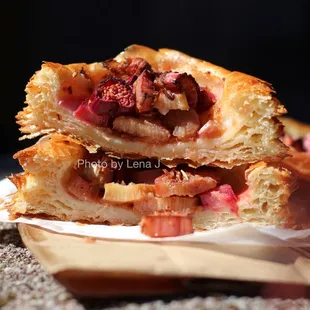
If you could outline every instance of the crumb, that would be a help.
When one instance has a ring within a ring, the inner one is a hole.
[[[82,226],[89,225],[87,223],[77,222],[76,221],[76,225],[78,226]]]
[[[84,237],[83,239],[85,243],[95,243],[96,242],[96,238],[90,237]]]

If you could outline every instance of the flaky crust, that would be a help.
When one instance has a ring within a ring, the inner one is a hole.
[[[133,225],[138,223],[140,218],[133,210],[132,205],[128,204],[120,204],[114,207],[112,204],[81,201],[74,198],[65,190],[63,183],[67,176],[78,160],[83,157],[85,150],[77,141],[63,135],[44,136],[34,145],[15,154],[13,158],[17,158],[24,169],[26,173],[22,174],[12,175],[9,179],[14,183],[18,191],[13,197],[9,207],[9,212],[17,216],[22,215],[27,215],[66,221],[83,221],[91,223],[109,223],[116,224]]]
[[[289,199],[292,193],[298,188],[296,179],[289,170],[277,165],[269,164],[264,162],[260,162],[245,169],[244,175],[248,188],[242,193],[238,195],[238,216],[228,210],[221,210],[221,214],[216,215],[210,210],[198,210],[194,215],[194,222],[196,226],[202,229],[206,226],[212,228],[229,226],[235,224],[246,222],[259,226],[272,225],[283,227],[299,229],[305,227],[299,226],[296,220],[301,209],[297,208],[290,203]],[[235,174],[243,173],[244,169],[235,170]],[[235,175],[236,180],[241,178]]]
[[[249,167],[245,173],[246,181],[249,187],[249,192],[241,195],[239,202],[239,209],[246,221],[249,222],[255,221],[264,223],[267,217],[271,224],[278,226],[292,227],[296,226],[295,220],[296,214],[294,214],[290,208],[289,199],[292,193],[298,189],[297,179],[292,174],[290,171],[280,165],[272,165],[264,162],[260,162]]]
[[[215,93],[222,93],[221,98],[210,110],[207,119],[213,121],[223,130],[221,137],[204,139],[200,138],[195,141],[181,142],[170,142],[159,144],[148,143],[136,140],[114,133],[110,129],[91,126],[76,119],[66,110],[58,104],[58,96],[62,89],[70,86],[77,97],[88,90],[90,85],[95,86],[109,73],[102,63],[85,64],[85,63],[66,65],[47,62],[43,64],[41,68],[31,79],[26,88],[26,107],[17,116],[21,132],[25,134],[22,138],[31,138],[52,132],[62,133],[77,138],[91,152],[95,152],[99,147],[123,155],[153,157],[173,163],[181,160],[190,162],[194,165],[211,165],[230,168],[234,166],[263,160],[268,161],[277,160],[285,156],[287,148],[278,138],[282,135],[282,126],[276,117],[286,112],[284,108],[274,97],[274,92],[268,83],[251,76],[238,72],[231,72],[207,62],[193,58],[177,51],[166,49],[156,51],[142,46],[132,45],[115,58],[118,62],[127,57],[143,57],[152,65],[155,70],[172,70],[192,74],[201,86],[207,86]]]
[[[19,191],[14,195],[9,211],[14,215],[40,216],[67,221],[86,221],[90,223],[105,223],[132,225],[138,224],[142,216],[148,208],[147,202],[140,202],[136,204],[112,204],[89,201],[81,201],[69,195],[65,188],[63,181],[85,151],[84,147],[75,140],[59,134],[53,134],[42,138],[39,142],[27,149],[18,152],[15,156],[25,170],[25,174],[14,175],[10,178]],[[240,177],[235,174],[234,179],[246,179],[249,188],[239,196],[238,204],[239,212],[235,214],[229,210],[218,210],[204,209],[191,200],[191,204],[186,202],[183,209],[189,209],[193,216],[196,229],[209,229],[226,226],[243,222],[251,222],[257,225],[266,225],[271,224],[288,227],[297,227],[294,222],[295,214],[291,213],[288,202],[291,192],[296,189],[295,180],[289,170],[262,162],[244,169],[223,170],[223,174],[240,173]]]

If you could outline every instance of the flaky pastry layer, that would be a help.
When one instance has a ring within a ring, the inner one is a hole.
[[[63,135],[54,134],[44,137],[34,145],[17,153],[15,156],[25,170],[25,174],[13,175],[10,179],[16,186],[18,190],[14,196],[9,208],[10,213],[14,215],[21,215],[38,216],[68,221],[86,221],[90,223],[104,223],[132,225],[138,224],[142,216],[154,211],[154,207],[148,209],[149,205],[155,197],[134,203],[115,204],[97,201],[82,201],[67,193],[64,182],[72,168],[76,166],[78,160],[83,156],[85,149],[79,142]],[[249,222],[259,225],[273,225],[296,228],[295,214],[291,212],[289,202],[290,195],[296,188],[295,177],[286,169],[261,162],[248,168],[228,170],[219,168],[219,173],[227,180],[235,180],[245,178],[248,186],[246,190],[238,196],[238,214],[222,208],[217,210],[206,209],[197,204],[196,200],[191,200],[192,204],[185,201],[184,210],[190,209],[196,229],[209,229],[226,226],[243,222]],[[161,210],[162,206],[158,202],[157,209]],[[176,211],[184,211],[182,206]]]
[[[121,155],[151,157],[157,158],[173,165],[175,162],[186,161],[194,166],[209,165],[230,168],[234,166],[261,161],[273,161],[285,157],[288,148],[278,139],[282,134],[282,126],[276,117],[286,112],[283,106],[274,97],[274,92],[268,83],[254,77],[238,72],[232,72],[204,61],[193,58],[175,50],[163,49],[156,51],[146,47],[136,45],[132,45],[114,59],[120,61],[130,57],[142,57],[151,64],[154,70],[186,72],[194,77],[200,86],[209,88],[214,93],[218,93],[220,98],[208,113],[206,120],[222,129],[223,133],[217,137],[199,138],[189,141],[170,141],[156,144],[131,138],[113,131],[109,128],[96,127],[73,117],[72,113],[58,104],[60,91],[70,88],[75,97],[84,96],[90,87],[94,87],[110,73],[101,63],[87,64],[83,63],[66,65],[48,62],[44,63],[41,68],[31,79],[26,88],[26,107],[17,116],[21,132],[25,134],[22,138],[31,138],[53,132],[65,134],[76,138],[91,152],[95,152],[100,147],[105,150],[114,152]]]

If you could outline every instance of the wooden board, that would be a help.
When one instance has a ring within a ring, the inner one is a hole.
[[[238,245],[230,246],[199,243],[182,243],[176,244],[114,241],[84,238],[75,236],[58,234],[44,229],[24,224],[19,224],[19,229],[23,242],[40,262],[47,272],[53,275],[73,293],[84,296],[128,296],[158,294],[173,294],[191,291],[213,290],[209,283],[216,281],[218,290],[221,290],[221,286],[232,291],[240,288],[240,284],[250,280],[252,282],[242,286],[243,295],[247,295],[246,291],[263,283],[276,283],[308,286],[310,282],[310,255],[305,249],[280,248],[261,246],[250,246]]]

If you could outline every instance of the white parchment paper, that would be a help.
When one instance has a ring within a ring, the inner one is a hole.
[[[21,217],[12,221],[9,218],[9,212],[0,204],[0,222],[24,223],[42,227],[59,233],[63,233],[84,236],[99,238],[124,240],[147,241],[157,242],[168,241],[204,242],[222,244],[240,244],[263,245],[277,246],[300,247],[310,247],[310,229],[297,231],[288,229],[277,228],[273,226],[257,227],[250,224],[240,224],[225,228],[214,229],[210,231],[196,232],[192,234],[183,236],[167,238],[150,238],[141,233],[139,225],[130,227],[117,225],[113,226],[105,225],[83,225],[72,222],[68,222],[48,220],[25,217]],[[6,200],[11,198],[6,195],[9,195],[16,191],[15,187],[8,179],[0,180],[0,197]]]

